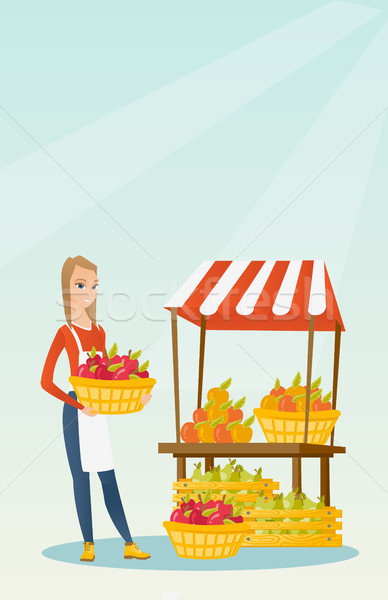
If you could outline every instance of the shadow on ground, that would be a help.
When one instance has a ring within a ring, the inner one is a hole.
[[[101,539],[95,541],[95,547],[96,557],[94,563],[80,563],[79,559],[83,550],[83,542],[75,542],[58,545],[47,548],[42,552],[44,556],[53,560],[80,565],[86,567],[99,567],[144,570],[173,571],[212,571],[235,570],[240,571],[302,567],[339,562],[351,559],[358,555],[358,551],[354,548],[346,546],[339,548],[241,548],[237,556],[231,558],[214,560],[193,560],[181,558],[177,556],[168,536],[143,536],[135,539],[140,548],[150,553],[152,557],[147,561],[131,560],[123,560],[123,542],[120,538]]]

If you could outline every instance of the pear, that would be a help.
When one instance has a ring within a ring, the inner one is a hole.
[[[221,481],[229,481],[231,475],[233,471],[233,467],[236,461],[236,459],[235,458],[232,462],[230,458],[228,463],[220,470]]]
[[[194,481],[202,481],[203,479],[202,471],[201,466],[201,462],[197,463],[199,464],[194,464],[195,468],[192,475],[191,479]]]
[[[216,466],[218,467],[214,467],[211,471],[211,477],[210,481],[218,482],[221,481],[220,469],[220,465]]]
[[[253,475],[243,468],[240,474],[240,481],[245,482],[254,480],[254,476]]]
[[[314,501],[310,499],[305,495],[304,496],[304,503],[303,508],[307,510],[311,510],[316,509],[317,505]]]
[[[297,488],[288,493],[286,497],[285,496],[283,500],[285,508],[286,509],[292,509],[295,501],[295,497],[298,490]]]

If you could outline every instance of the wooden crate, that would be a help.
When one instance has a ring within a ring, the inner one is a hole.
[[[252,533],[247,535],[242,543],[243,547],[342,547],[342,535],[335,532],[342,530],[342,522],[337,520],[342,517],[342,511],[332,507],[327,507],[317,510],[295,510],[291,509],[279,510],[260,509],[245,507],[242,514],[245,523],[249,523]],[[273,492],[279,489],[279,483],[269,479],[265,479],[255,482],[194,482],[190,479],[180,479],[171,486],[176,493],[173,495],[174,509],[181,504],[183,498],[188,492],[190,497],[198,501],[198,495],[193,490],[201,490],[205,493],[209,488],[212,492],[212,500],[222,499],[225,493],[227,498],[233,496],[226,490],[245,490],[249,493],[236,493],[234,502],[250,502],[255,503],[259,492],[264,491],[266,502],[273,497]],[[320,520],[313,522],[283,522],[284,518],[312,518]],[[319,531],[323,533],[306,534],[287,533],[304,529]],[[259,530],[272,533],[254,533]],[[257,522],[256,518],[265,519],[265,521]],[[274,535],[273,530],[280,531]]]
[[[273,491],[279,489],[279,483],[275,482],[271,479],[262,479],[256,482],[194,482],[190,479],[179,479],[178,482],[174,482],[172,487],[177,493],[173,495],[173,501],[180,505],[182,499],[188,492],[191,498],[195,499],[195,502],[199,500],[198,494],[194,493],[194,490],[203,490],[204,494],[210,488],[213,500],[217,500],[222,499],[224,495],[228,498],[235,494],[235,490],[248,491],[248,493],[237,493],[235,496],[235,502],[249,502],[256,503],[258,492],[265,491],[265,500],[267,501],[273,497]],[[231,490],[230,494],[227,490]]]
[[[245,509],[242,514],[245,523],[249,523],[252,533],[247,535],[243,542],[242,546],[249,547],[342,547],[342,535],[335,532],[342,529],[342,522],[336,520],[342,517],[342,511],[332,507],[325,507],[318,510],[289,510]],[[321,520],[313,522],[282,522],[283,518],[312,518]],[[305,530],[316,530],[323,533],[304,534],[292,533],[293,530]],[[258,522],[256,518],[271,520]],[[258,530],[269,532],[267,533],[254,533]],[[273,530],[280,531],[274,535]],[[291,533],[281,533],[286,531]]]

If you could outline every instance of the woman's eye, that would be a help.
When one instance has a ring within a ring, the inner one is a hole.
[[[93,290],[97,289],[98,285],[98,284],[94,285],[92,288]]]
[[[80,289],[84,289],[85,287],[86,286],[82,283],[77,283],[76,286]]]

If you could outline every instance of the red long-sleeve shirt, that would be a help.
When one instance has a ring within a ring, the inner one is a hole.
[[[73,334],[67,325],[63,325],[58,331],[51,345],[44,365],[41,380],[41,385],[43,389],[55,397],[73,406],[83,410],[84,406],[56,386],[53,380],[56,363],[64,348],[67,353],[69,361],[71,375],[75,375],[78,367],[79,356],[79,352],[77,344]],[[79,337],[81,344],[83,350],[90,352],[93,346],[98,351],[104,352],[105,347],[105,332],[102,327],[98,327],[93,323],[90,330],[84,329],[73,324],[74,329]]]

